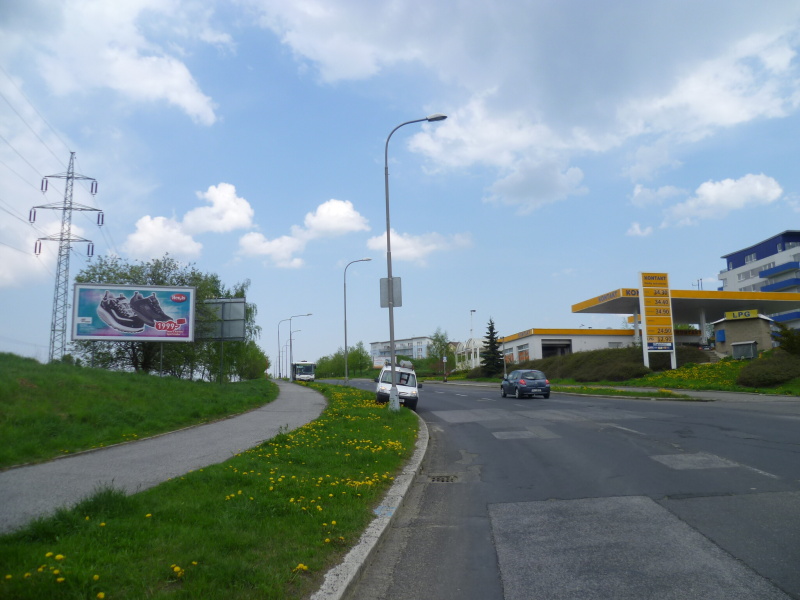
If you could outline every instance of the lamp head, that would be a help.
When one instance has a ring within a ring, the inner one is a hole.
[[[436,113],[426,117],[427,122],[441,121],[447,119],[447,115],[445,115],[440,113]]]

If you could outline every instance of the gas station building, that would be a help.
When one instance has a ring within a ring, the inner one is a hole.
[[[623,347],[642,343],[641,318],[643,312],[642,291],[638,288],[620,288],[573,305],[572,313],[614,314],[629,318],[633,329],[530,329],[501,338],[506,361],[515,363],[588,350]],[[800,310],[800,293],[788,292],[759,292],[687,290],[670,289],[672,326],[674,335],[674,345],[692,344],[707,345],[707,324],[713,323],[716,331],[727,320],[746,318],[765,319],[764,315]],[[726,341],[727,347],[750,341],[732,338],[735,328],[731,327]],[[684,330],[675,326],[695,326]]]

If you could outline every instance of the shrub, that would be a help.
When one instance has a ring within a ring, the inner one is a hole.
[[[800,376],[800,357],[780,350],[776,350],[747,363],[741,370],[737,379],[737,384],[749,387],[769,387],[782,384]]]

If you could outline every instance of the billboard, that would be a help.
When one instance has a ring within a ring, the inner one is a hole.
[[[74,284],[72,340],[137,341],[169,341],[194,342],[195,287],[138,286],[132,285]]]

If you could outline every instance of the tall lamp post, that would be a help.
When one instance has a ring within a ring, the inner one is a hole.
[[[292,337],[291,322],[293,318],[303,317],[308,316],[312,316],[312,313],[309,313],[301,315],[294,315],[289,318],[290,326],[289,351],[289,358],[290,362],[289,366],[290,376],[290,381],[294,381],[294,374],[292,366],[293,362],[293,354]]]
[[[344,270],[344,360],[345,372],[344,381],[346,385],[348,381],[348,353],[347,330],[347,297],[346,280],[347,268],[352,264],[359,262],[367,262],[373,260],[370,258],[364,258],[352,261],[347,264]]]
[[[445,120],[448,116],[437,113],[424,118],[404,122],[394,128],[387,137],[385,148],[385,189],[386,223],[387,261],[387,282],[390,340],[390,354],[391,386],[389,396],[389,409],[393,411],[399,411],[399,397],[396,383],[394,321],[393,309],[394,305],[394,291],[392,271],[391,248],[391,240],[389,185],[388,154],[389,142],[394,132],[405,125],[422,122],[433,122]]]
[[[279,354],[278,369],[278,378],[281,379],[281,367],[282,361],[280,357],[282,349],[280,341],[280,326],[282,322],[290,321],[290,318],[279,321],[278,326],[278,350]]]

